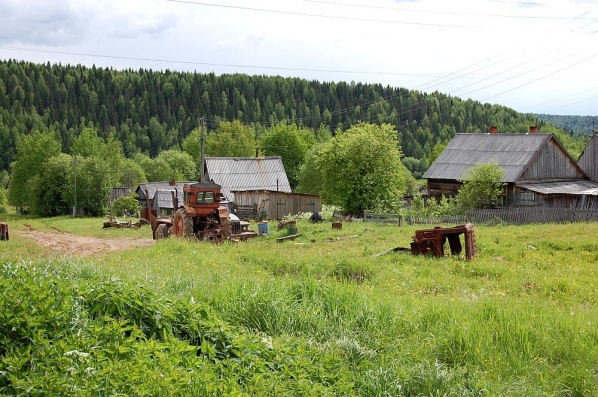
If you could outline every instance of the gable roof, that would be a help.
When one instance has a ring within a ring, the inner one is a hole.
[[[161,190],[167,191],[176,190],[178,197],[183,197],[183,185],[193,183],[195,182],[177,182],[173,185],[169,182],[151,182],[139,184],[136,190],[137,195],[138,193],[139,200],[146,200],[145,191],[147,190],[151,200],[153,199],[156,193],[156,191]],[[172,205],[169,206],[172,207]]]
[[[443,179],[460,180],[468,169],[478,164],[490,163],[492,161],[496,162],[504,171],[503,182],[515,182],[536,157],[540,150],[554,137],[550,134],[534,133],[527,134],[469,133],[459,133],[449,142],[444,150],[426,172],[423,177],[427,179]]]
[[[290,193],[292,192],[284,167],[281,156],[271,156],[266,158],[242,157],[209,157],[205,158],[206,172],[207,180],[212,180],[221,186],[221,191],[230,201],[234,201],[234,193],[231,191],[264,190],[280,191]]]
[[[157,210],[163,208],[174,209],[172,194],[173,191],[175,191],[175,196],[177,199],[177,204],[181,204],[183,195],[177,196],[175,189],[167,190],[158,189],[155,194],[152,200],[152,210]]]

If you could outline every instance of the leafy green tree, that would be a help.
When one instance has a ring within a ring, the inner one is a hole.
[[[10,181],[10,176],[7,170],[1,170],[0,173],[0,187],[2,187],[6,189],[8,187],[9,179]]]
[[[291,188],[293,189],[299,184],[299,172],[309,150],[315,142],[315,139],[312,131],[304,128],[300,128],[293,124],[277,124],[267,130],[260,138],[260,151],[267,156],[281,156]]]
[[[428,159],[428,166],[432,164],[438,157],[446,147],[449,141],[447,140],[443,140],[445,141],[438,142],[436,143],[432,149],[432,150]]]
[[[66,154],[60,154],[47,160],[46,166],[41,173],[36,179],[34,195],[34,203],[32,207],[32,212],[37,215],[44,217],[63,215],[71,213],[73,198],[65,195],[72,189],[73,180],[70,177],[73,171],[73,157]]]
[[[160,155],[155,160],[159,162],[162,161],[168,165],[169,173],[167,180],[171,179],[189,181],[198,179],[197,167],[192,158],[188,153],[172,150],[168,150],[160,153]]]
[[[96,130],[92,128],[83,128],[79,135],[73,139],[73,143],[71,147],[71,153],[76,154],[82,157],[96,157],[100,156],[104,145],[104,140],[100,137],[98,135]]]
[[[0,214],[6,213],[8,210],[7,192],[4,186],[0,186]]]
[[[33,204],[33,199],[35,195],[35,181],[46,167],[47,162],[50,158],[60,154],[61,147],[60,143],[56,141],[53,134],[49,133],[41,133],[37,131],[29,135],[23,135],[20,142],[17,146],[17,154],[11,168],[12,170],[12,175],[9,186],[8,197],[9,202],[12,206],[26,209],[30,209]]]
[[[201,156],[201,137],[202,133],[200,128],[196,128],[185,138],[182,144],[183,151],[191,156],[195,164],[199,167]]]
[[[221,122],[216,130],[208,133],[206,137],[205,148],[206,156],[217,157],[249,157],[254,156],[256,146],[255,131],[253,127],[243,125],[238,119],[231,122]]]
[[[483,164],[477,164],[464,173],[461,181],[463,184],[456,197],[458,205],[463,209],[486,208],[495,204],[499,196],[503,193],[504,185],[502,181],[504,177],[504,171],[496,162],[492,162]]]
[[[105,172],[107,163],[101,159],[96,157],[89,157],[81,160],[77,166],[77,184],[76,188],[77,203],[77,207],[87,209],[92,216],[101,216],[105,213],[108,206],[110,192],[113,185],[111,176]],[[71,187],[70,197],[75,197]]]
[[[398,210],[401,205],[401,201],[406,189],[406,181],[410,176],[409,172],[401,162],[401,152],[397,138],[397,132],[391,125],[385,124],[379,126],[371,124],[360,123],[337,135],[325,145],[323,149],[318,152],[317,165],[323,184],[322,197],[323,201],[340,207],[347,213],[360,216],[365,210],[372,211],[393,212]]]
[[[138,163],[131,159],[127,159],[123,162],[120,174],[120,186],[123,186],[133,188],[142,183],[147,182],[147,178],[145,173],[142,167]]]
[[[318,159],[320,156],[320,152],[324,149],[325,145],[321,144],[315,144],[310,150],[306,156],[305,162],[301,166],[298,179],[299,182],[296,191],[300,193],[314,194],[321,195],[324,188],[321,175],[318,166]]]
[[[134,160],[141,168],[145,174],[149,182],[166,181],[170,179],[171,170],[168,164],[162,159],[152,159],[148,156],[144,154],[138,153],[134,156]]]

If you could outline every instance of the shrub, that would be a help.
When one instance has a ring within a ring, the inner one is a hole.
[[[131,194],[133,195],[119,197],[115,200],[110,209],[110,214],[117,216],[123,216],[126,210],[130,214],[136,214],[140,209],[139,203],[137,199],[135,194]]]

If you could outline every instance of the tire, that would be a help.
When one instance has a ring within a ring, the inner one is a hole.
[[[174,216],[173,223],[173,235],[177,237],[191,237],[194,235],[193,230],[193,220],[186,212],[185,208],[181,208],[176,211]]]
[[[157,227],[155,235],[156,234],[155,238],[156,240],[163,239],[168,237],[168,228],[166,224],[162,224]]]

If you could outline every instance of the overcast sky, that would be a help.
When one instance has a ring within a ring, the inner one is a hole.
[[[437,91],[457,97],[504,105],[521,112],[598,116],[598,0],[452,0],[277,0],[16,0],[0,0],[0,58],[56,63],[93,65],[118,69],[144,69],[293,76],[312,80],[375,83],[429,92]]]

